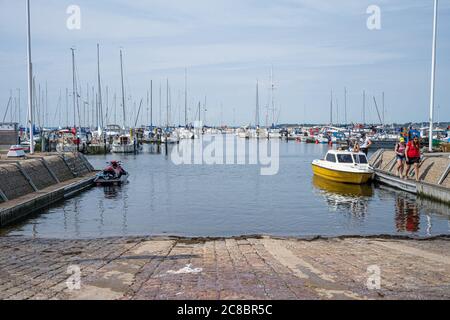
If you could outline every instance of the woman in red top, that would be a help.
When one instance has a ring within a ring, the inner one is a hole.
[[[419,181],[419,171],[420,155],[421,157],[420,150],[420,145],[419,140],[417,136],[415,136],[412,141],[409,141],[406,147],[405,153],[406,157],[406,165],[407,163],[406,171],[407,175],[409,171],[412,164],[414,164],[415,175],[416,181]]]

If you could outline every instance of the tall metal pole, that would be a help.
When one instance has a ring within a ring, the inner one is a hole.
[[[162,86],[160,81],[159,90],[159,123],[160,127],[163,127],[162,120]]]
[[[166,88],[166,128],[170,127],[169,126],[169,81],[167,77]]]
[[[273,74],[273,64],[271,67],[270,79],[271,85],[271,99],[272,117],[272,127],[275,123],[275,118],[274,120],[275,115],[275,111],[274,96],[274,90],[275,90]]]
[[[102,102],[102,93],[101,84],[100,71],[99,52],[99,44],[97,44],[97,59],[98,83],[98,112],[97,125],[97,129],[101,128],[99,127],[102,126],[103,126],[103,121]]]
[[[123,63],[122,50],[120,50],[120,56],[121,74],[121,79],[122,97],[123,115],[123,129],[125,129],[126,123],[125,105],[125,95],[124,88],[123,71]]]
[[[149,90],[147,90],[147,94],[146,107],[146,119],[145,123],[147,126],[150,122],[149,115],[149,107],[150,103]]]
[[[104,124],[102,120],[102,126],[108,125],[110,116],[109,103],[109,88],[110,87],[106,86],[106,111],[105,118],[105,122]]]
[[[30,133],[30,154],[34,154],[34,134],[33,130],[34,124],[33,108],[32,103],[32,73],[31,50],[31,34],[30,11],[30,2],[31,1],[27,0],[27,6],[26,4],[27,14],[27,59],[28,71],[27,75],[28,85],[28,115],[29,121],[28,125]]]
[[[436,58],[436,48],[437,26],[437,16],[438,4],[438,0],[434,0],[434,11],[433,28],[433,32],[432,55],[432,62],[431,79],[431,83],[430,106],[430,117],[429,140],[429,152],[432,152],[433,138],[433,116],[434,106],[435,84],[435,80]]]
[[[68,115],[69,105],[69,92],[67,87],[66,90],[66,119],[65,124],[67,128],[69,125]]]
[[[152,129],[153,125],[153,82],[151,79],[150,88],[150,126]]]
[[[256,105],[255,122],[255,127],[259,127],[260,122],[259,115],[259,83],[257,79],[256,86]]]
[[[365,100],[366,94],[365,96],[365,91],[363,91],[363,124],[364,126],[366,121],[365,116]]]
[[[18,93],[18,121],[20,127],[21,119],[21,92],[20,88],[17,89]]]
[[[333,125],[333,90],[331,90],[330,103],[330,125]]]
[[[44,116],[43,127],[45,124],[50,125],[46,122],[48,122],[48,84],[46,80],[45,89],[45,109]]]
[[[74,116],[74,121],[73,124],[75,129],[76,127],[76,87],[75,68],[75,63],[74,48],[71,48],[72,54],[72,58],[73,84],[73,90],[72,94],[73,98]]]
[[[185,127],[187,127],[187,121],[188,123],[187,118],[187,68],[185,68],[185,111],[184,109],[185,116],[184,114],[185,118]]]
[[[345,124],[347,124],[347,90],[345,86],[344,91],[344,116]]]

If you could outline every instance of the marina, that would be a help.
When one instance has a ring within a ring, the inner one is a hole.
[[[142,151],[135,155],[94,155],[86,157],[95,169],[103,168],[108,160],[121,160],[129,174],[128,183],[120,187],[98,187],[90,189],[68,200],[49,207],[22,223],[2,228],[2,234],[46,238],[85,238],[118,236],[171,235],[195,237],[252,235],[263,234],[282,236],[307,236],[372,235],[381,234],[417,236],[424,237],[450,233],[450,218],[448,205],[376,182],[358,186],[338,183],[314,176],[310,165],[314,159],[323,157],[329,149],[328,145],[291,142],[280,143],[280,169],[276,175],[259,176],[259,165],[176,165],[170,160],[172,148],[177,148],[171,145],[166,158],[164,146],[145,145]],[[214,205],[206,205],[206,199],[213,199]]]
[[[448,83],[448,48],[450,7],[433,0],[410,4],[385,1],[381,7],[365,1],[334,5],[301,0],[275,2],[257,1],[129,2],[119,0],[104,10],[105,3],[82,0],[72,5],[44,0],[39,4],[27,0],[1,3],[0,23],[5,29],[0,50],[0,248],[0,300],[185,300],[180,315],[205,312],[207,318],[218,310],[191,308],[192,300],[249,300],[248,307],[258,307],[251,300],[265,300],[260,306],[272,307],[269,300],[450,300],[450,123]]]

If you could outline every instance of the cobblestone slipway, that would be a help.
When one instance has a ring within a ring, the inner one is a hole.
[[[264,237],[246,237],[219,239],[198,239],[133,237],[84,240],[51,240],[16,237],[1,237],[0,242],[0,299],[450,299],[450,238],[438,238],[430,240],[421,240],[382,238],[340,238],[307,240]],[[376,280],[378,270],[380,276],[379,289]],[[76,286],[79,274],[80,288]]]

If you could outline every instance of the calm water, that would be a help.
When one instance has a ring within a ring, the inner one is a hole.
[[[257,165],[175,165],[162,154],[155,153],[155,147],[146,146],[142,154],[125,156],[113,155],[88,157],[96,168],[102,168],[107,160],[121,159],[131,175],[127,186],[107,188],[96,187],[73,198],[51,207],[21,224],[2,231],[3,235],[19,235],[39,237],[78,238],[136,235],[226,236],[248,234],[268,234],[286,236],[381,234],[404,234],[423,236],[450,233],[450,207],[419,199],[414,196],[381,186],[350,186],[332,183],[313,177],[310,164],[313,159],[324,156],[328,146],[281,142],[280,147],[280,163],[279,174],[272,176],[261,176]]]

